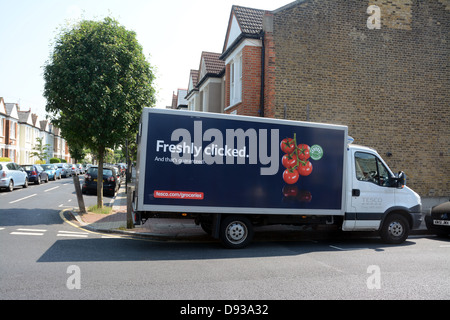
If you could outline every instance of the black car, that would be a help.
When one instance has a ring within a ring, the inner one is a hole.
[[[450,201],[449,201],[436,206],[431,209],[431,213],[426,216],[425,219],[427,229],[439,236],[446,236],[450,235]]]
[[[104,195],[109,195],[114,196],[116,192],[119,188],[120,181],[118,179],[116,169],[113,167],[103,167],[103,191]],[[82,193],[93,192],[97,193],[98,166],[91,166],[85,175],[84,183],[82,187]]]
[[[49,180],[48,173],[39,165],[22,165],[22,166],[27,173],[28,177],[28,181],[29,183],[34,182],[35,184],[39,184],[43,181],[48,182]]]

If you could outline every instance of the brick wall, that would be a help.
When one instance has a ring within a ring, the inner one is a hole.
[[[308,115],[310,121],[343,124],[349,126],[349,134],[355,138],[355,143],[374,147],[382,155],[393,171],[404,170],[408,177],[408,185],[422,196],[450,196],[450,69],[449,65],[450,31],[450,2],[446,0],[328,0],[305,0],[283,10],[273,12],[273,39],[276,56],[274,74],[274,117],[283,118],[286,104],[288,119],[306,120]],[[367,20],[373,18],[373,11],[367,13],[369,5],[376,5],[380,10],[380,28],[369,29]],[[393,156],[387,157],[388,151]]]
[[[245,46],[242,50],[242,87],[241,102],[226,111],[226,113],[230,113],[236,110],[238,115],[253,116],[259,116],[261,81],[261,47],[251,46]],[[230,104],[230,66],[226,64],[225,105],[227,108]]]

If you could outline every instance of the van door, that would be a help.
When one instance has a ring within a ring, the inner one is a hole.
[[[395,192],[396,188],[392,188],[390,184],[392,180],[390,179],[391,173],[379,158],[374,154],[368,152],[354,151],[353,164],[354,171],[352,175],[352,187],[351,204],[353,213],[348,218],[355,218],[354,230],[378,230],[384,213],[395,204]]]

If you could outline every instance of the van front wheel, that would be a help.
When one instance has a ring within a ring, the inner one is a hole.
[[[225,247],[234,249],[243,248],[247,246],[252,240],[254,232],[252,223],[246,217],[240,216],[228,216],[221,222],[220,231],[220,235],[219,237],[222,243]]]
[[[381,230],[381,239],[387,243],[394,244],[399,244],[404,242],[409,235],[410,229],[408,222],[402,215],[398,214],[392,214],[386,218]]]

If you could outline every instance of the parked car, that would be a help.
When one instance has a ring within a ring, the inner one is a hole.
[[[117,178],[118,174],[115,168],[107,166],[103,168],[103,191],[104,195],[114,196],[116,192],[119,188],[119,181]],[[98,166],[91,166],[85,175],[84,183],[82,187],[82,193],[93,192],[97,192],[98,168]]]
[[[79,175],[80,173],[79,168],[74,164],[71,163],[67,164],[71,167],[72,173],[72,174]]]
[[[450,201],[449,201],[433,207],[430,211],[430,213],[425,216],[425,220],[427,229],[439,236],[450,236]]]
[[[78,168],[79,171],[79,174],[83,174],[85,173],[85,169],[82,164],[78,164],[80,163],[74,165]]]
[[[41,184],[42,181],[48,182],[49,180],[48,173],[39,165],[22,165],[23,169],[24,168],[28,175],[28,180],[29,182],[33,182],[36,184]]]
[[[28,176],[24,169],[16,163],[12,162],[0,162],[0,188],[4,188],[8,191],[13,191],[14,188],[18,186],[23,186],[23,188],[28,188]]]
[[[43,164],[42,167],[47,173],[49,177],[50,181],[51,180],[61,179],[61,172],[60,168],[56,167],[58,166],[54,164]]]
[[[57,167],[61,170],[61,176],[65,178],[68,177],[70,177],[72,175],[72,171],[68,164],[64,163],[56,163]]]

